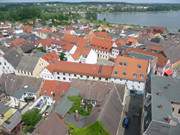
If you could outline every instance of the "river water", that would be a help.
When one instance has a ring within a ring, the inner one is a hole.
[[[119,24],[132,24],[146,26],[161,26],[165,27],[171,32],[177,32],[180,27],[180,11],[167,11],[165,12],[120,12],[106,13],[98,14],[98,19],[102,20],[105,18],[107,22]]]

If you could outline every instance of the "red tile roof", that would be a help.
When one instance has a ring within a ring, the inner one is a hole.
[[[45,38],[47,39],[41,39],[36,42],[37,44],[41,44],[43,46],[48,46],[48,47],[54,44],[57,45],[61,45],[62,43],[62,41],[60,40],[58,40],[50,38]]]
[[[59,56],[54,52],[49,52],[51,53],[46,53],[46,54],[42,56],[42,60],[43,59],[49,63],[55,63],[59,61]]]
[[[77,36],[73,35],[69,33],[65,33],[63,39],[65,41],[69,43],[76,43],[77,39]]]
[[[70,85],[71,84],[67,82],[63,82],[52,80],[45,80],[43,83],[40,93],[40,95],[44,95],[51,96],[52,98],[53,94],[55,95],[54,98],[56,101],[59,100],[62,95],[63,94],[69,89]]]
[[[14,46],[21,46],[27,43],[25,39],[21,38],[16,38],[15,40],[11,41],[11,45]]]
[[[78,38],[77,41],[77,48],[73,55],[72,54],[73,59],[77,59],[82,55],[83,56],[87,56],[89,53],[91,49],[92,48],[90,48],[86,46],[87,44],[86,45],[86,40],[85,39],[81,37],[82,38]]]
[[[133,45],[138,43],[138,39],[134,37],[129,37],[125,38],[120,38],[115,41],[116,45],[119,46],[129,45]]]
[[[32,26],[28,25],[24,25],[26,26],[23,26],[23,31],[27,33],[31,33],[32,31]]]
[[[110,77],[112,72],[113,68],[112,66],[103,66],[92,64],[88,64],[76,63],[70,62],[60,61],[55,64],[51,64],[46,68],[51,72],[59,72],[68,73],[84,75],[90,76],[105,77],[105,78]]]
[[[89,35],[86,36],[87,41],[89,41],[90,45],[95,48],[100,50],[109,51],[110,51],[110,50],[112,47],[113,42],[112,41],[112,37],[106,32],[92,32],[92,30],[89,34]]]
[[[145,50],[140,48],[130,48],[126,49],[127,54],[129,52],[134,52],[146,55],[153,56],[157,58],[157,66],[160,67],[164,67],[166,64],[168,60],[168,59],[163,53],[159,53],[153,52],[149,50]]]
[[[52,45],[53,43],[53,39],[49,38],[45,38],[47,39],[41,39],[37,41],[37,44],[41,44],[43,46],[48,46],[48,47]]]

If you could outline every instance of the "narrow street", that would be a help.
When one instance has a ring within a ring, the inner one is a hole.
[[[120,126],[119,130],[118,135],[140,135],[141,131],[141,117],[142,111],[141,107],[142,109],[143,100],[143,96],[137,95],[133,95],[129,96],[126,100],[128,101],[126,101],[127,105],[125,107],[124,112],[122,117],[122,121],[120,122]],[[125,112],[127,112],[127,114],[130,119],[130,123],[128,129],[124,129],[122,126],[122,122],[124,117],[125,117]],[[129,106],[128,104],[129,102]]]

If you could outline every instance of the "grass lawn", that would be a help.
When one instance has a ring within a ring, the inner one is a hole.
[[[88,104],[86,109],[83,105],[82,107],[81,103],[82,97],[78,96],[71,96],[67,98],[69,99],[69,100],[73,102],[73,106],[72,107],[69,111],[70,114],[75,113],[76,110],[78,110],[79,114],[83,116],[87,116],[90,115],[90,114],[92,110],[92,105],[89,104],[89,106]]]
[[[97,121],[96,123],[95,121],[95,123],[83,128],[77,128],[71,125],[70,128],[70,133],[73,135],[109,135],[109,134],[103,127],[101,123]]]

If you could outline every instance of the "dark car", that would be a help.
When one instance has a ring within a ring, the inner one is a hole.
[[[130,120],[130,119],[126,116],[123,120],[122,125],[126,130],[129,126]]]

